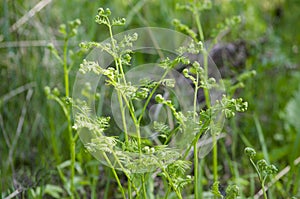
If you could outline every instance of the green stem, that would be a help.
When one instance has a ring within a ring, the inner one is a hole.
[[[124,168],[117,155],[111,147],[110,149],[112,154],[115,159],[117,164],[118,164],[125,175],[128,179],[128,182],[132,182],[132,180],[129,175],[125,168]],[[138,191],[135,185],[133,184],[135,183],[131,184],[134,190],[135,190],[137,194],[138,196]],[[108,164],[113,166],[111,163],[111,162],[108,163]],[[109,159],[107,160],[110,161]]]
[[[168,199],[169,194],[171,190],[171,187],[169,186],[164,198],[164,199]]]
[[[194,102],[193,107],[193,114],[194,112],[193,116],[194,122],[196,122],[196,118],[197,106],[197,100],[198,92],[199,86],[198,88],[199,80],[199,73],[196,73],[196,81],[194,95],[193,104]]]
[[[121,74],[125,85],[127,85],[127,83],[123,69],[122,63],[120,58],[118,58],[117,61],[119,66],[120,72]]]
[[[196,7],[196,4],[194,7],[194,13],[193,13],[195,17],[196,21],[196,23],[198,30],[200,38],[200,41],[204,42],[204,36],[201,24],[200,17],[200,16]],[[196,0],[194,0],[194,3],[196,3]]]
[[[195,199],[199,199],[198,190],[199,185],[198,180],[199,182],[198,177],[198,147],[197,145],[199,137],[194,143],[194,187]],[[196,81],[194,95],[194,112],[193,117],[195,123],[196,121],[196,117],[197,105],[197,101],[199,78],[199,73],[196,73]],[[199,133],[200,135],[200,132]]]
[[[263,180],[261,182],[263,193],[264,199],[267,199],[267,196],[265,188],[265,181],[267,177],[266,175]]]
[[[140,156],[142,153],[142,151],[141,146],[142,148],[141,143],[141,138],[140,131],[140,127],[138,123],[137,124],[135,119],[134,121],[136,128],[137,135],[138,139],[138,145]]]
[[[126,81],[125,75],[123,71],[122,63],[120,58],[116,57],[115,56],[117,55],[111,55],[115,58],[114,59],[117,69],[118,73],[120,73],[121,74],[125,85],[127,84]],[[108,25],[109,33],[112,45],[113,53],[116,53],[115,48],[116,50],[116,48],[113,35],[112,28],[111,24],[110,23],[108,18],[107,17]]]
[[[204,49],[203,48],[204,64],[204,70],[205,80],[207,83],[208,77],[208,52]],[[211,103],[209,93],[209,88],[208,90],[207,85],[205,85],[204,90],[203,88],[204,92],[205,100],[207,108],[210,109],[211,107]]]
[[[144,199],[147,199],[147,196],[145,184],[145,176],[143,173],[142,178],[142,185],[143,195]]]
[[[217,156],[217,143],[216,134],[214,133],[212,134],[213,138],[213,174],[215,183],[217,180],[218,182],[218,175],[217,171],[218,173],[217,169],[218,165]]]
[[[131,199],[132,199],[132,193],[131,186],[132,188],[131,182],[130,178],[129,180],[128,178],[128,198]]]
[[[69,73],[67,63],[67,52],[68,44],[68,40],[66,37],[64,41],[63,57],[63,61],[64,75],[65,91],[65,96],[68,97],[69,97]]]
[[[109,191],[111,182],[111,172],[108,170],[109,173],[107,181],[105,186],[103,199],[108,199],[109,195]]]
[[[259,171],[259,170],[256,165],[252,159],[251,157],[250,160],[250,161],[256,172],[261,183],[262,179],[262,177]]]
[[[198,199],[199,198],[198,191],[198,183],[199,185],[198,180],[198,152],[197,143],[199,142],[195,142],[194,145],[194,187],[195,199]]]
[[[141,152],[141,140],[139,126],[139,122],[136,121],[135,113],[133,104],[131,100],[127,100],[127,96],[123,96],[124,101],[125,99],[126,105],[129,109],[131,116],[134,121],[135,126],[137,131],[138,143],[140,154]],[[122,121],[125,133],[125,142],[128,143],[128,134],[126,122],[125,108],[123,108],[123,101],[121,97],[122,94],[118,91],[118,99],[121,111]],[[124,84],[127,85],[127,83],[124,72],[121,59],[118,57],[114,57],[115,62],[118,74],[121,74],[122,78]],[[111,40],[113,51],[114,53],[116,48],[114,41],[112,29],[112,25],[108,24],[109,32]],[[121,82],[119,78],[118,79],[118,83],[120,83]]]
[[[184,154],[182,159],[186,159],[189,154],[190,149],[194,146],[195,142],[197,142],[202,134],[208,130],[206,128],[202,128],[197,135],[193,141],[189,146],[186,151],[185,154]],[[204,122],[203,126],[207,126],[209,124],[205,123]]]
[[[202,27],[201,23],[200,16],[196,7],[196,5],[194,5],[194,10],[193,14],[194,14],[196,21],[196,23],[200,37],[200,40],[203,44],[204,46],[204,36]],[[208,78],[208,55],[206,49],[205,51],[205,47],[203,47],[204,66],[204,68],[206,81]],[[207,88],[204,88],[205,99],[206,101],[207,108],[210,108],[210,104],[209,91]],[[194,4],[196,4],[196,0],[194,0]]]
[[[217,165],[218,165],[217,158],[218,153],[217,152],[217,141],[216,137],[215,132],[211,132],[211,133],[213,137],[213,169],[214,181],[216,181],[218,180],[218,176]],[[203,44],[204,45],[204,36],[200,18],[200,16],[196,7],[196,0],[194,0],[194,14],[196,21],[197,26],[200,38],[200,40]],[[208,80],[208,53],[204,46],[203,51],[204,67],[205,82],[206,81]],[[211,105],[209,93],[209,89],[206,87],[204,87],[204,93],[207,109],[211,109]]]
[[[119,178],[117,172],[116,174],[116,169],[115,171],[114,167],[109,159],[105,153],[103,152],[102,154],[106,161],[109,165],[112,170],[114,176],[117,182],[119,188],[121,192],[123,199],[127,199],[126,198],[125,192]]]
[[[123,101],[121,95],[121,94],[119,91],[117,92],[118,98],[121,114],[123,127],[124,129],[125,139],[125,143],[128,143],[128,132],[126,123],[126,119],[125,110],[123,107]],[[120,59],[115,56],[117,55],[112,55],[114,58],[114,60],[118,74],[119,74],[121,73],[123,80],[126,86],[126,79],[123,70],[122,64]],[[108,18],[107,17],[107,22],[108,22],[107,26],[109,30],[109,33],[111,41],[113,52],[114,54],[116,48],[113,35],[112,27]],[[118,77],[118,83],[120,83],[120,79]]]
[[[138,146],[140,155],[142,152],[141,147],[141,143],[140,128],[139,121],[136,119],[134,107],[132,101],[128,101],[127,97],[121,93],[120,93],[122,96],[125,102],[125,103],[129,110],[130,114],[135,126],[138,140]],[[125,115],[124,113],[124,118],[123,118],[125,122]],[[126,126],[126,123],[122,124]],[[124,111],[123,108],[122,110]],[[121,100],[122,102],[122,99]]]
[[[120,108],[122,120],[123,127],[124,129],[125,139],[125,143],[128,143],[128,133],[125,114],[125,109],[123,107],[123,101],[121,95],[122,94],[118,91],[117,90],[117,94]]]
[[[175,186],[171,178],[166,170],[165,170],[163,166],[161,166],[161,168],[164,173],[166,177],[169,182],[170,185],[175,192],[178,198],[181,199],[182,199],[182,197],[180,192]]]
[[[97,190],[97,183],[98,181],[96,177],[93,177],[91,180],[91,197],[92,199],[96,199],[97,197],[96,188]],[[93,174],[95,175],[93,176],[99,176],[97,175]]]
[[[68,125],[68,132],[70,140],[70,148],[71,164],[71,169],[70,184],[71,186],[70,185],[71,193],[74,194],[75,194],[74,180],[75,172],[75,143],[73,138],[72,129],[72,124],[70,116],[67,117]]]
[[[253,158],[249,158],[251,163],[255,170],[257,174],[262,187],[264,198],[265,199],[267,199],[267,195],[265,190],[265,186],[264,186],[266,178],[268,177],[266,175],[263,179],[263,177],[259,171],[258,167],[256,165],[252,159]]]
[[[66,116],[68,124],[68,134],[70,145],[70,153],[71,163],[70,167],[71,172],[70,179],[70,190],[72,195],[71,198],[74,198],[75,192],[74,182],[75,170],[75,143],[73,137],[72,127],[72,123],[70,113],[71,115],[71,110],[69,105],[67,105],[66,110],[67,113]],[[68,98],[70,97],[69,90],[69,71],[67,63],[67,59],[68,53],[67,54],[68,44],[68,38],[65,38],[64,42],[63,57],[64,78],[65,88],[65,97]]]
[[[130,114],[135,126],[138,140],[138,146],[140,155],[142,151],[141,148],[141,143],[140,128],[140,124],[136,117],[134,107],[132,101],[127,99],[128,98],[124,95],[122,95],[123,98],[127,107],[128,107]],[[125,115],[124,116],[125,118]]]
[[[157,84],[152,90],[147,99],[142,110],[140,117],[138,118],[138,122],[140,125],[141,120],[148,105],[152,97],[156,91],[159,86],[159,84]],[[170,70],[166,70],[164,74],[162,76],[160,80],[160,81],[164,79],[168,73],[169,71]]]
[[[127,108],[128,108],[136,128],[138,140],[139,153],[141,154],[142,153],[141,146],[141,140],[139,124],[136,119],[135,114],[134,107],[132,101],[127,99],[126,95],[122,95],[122,92],[118,91],[117,92],[118,98],[121,114],[122,120],[125,136],[125,143],[128,143],[128,131],[126,121],[125,107],[122,106],[124,106],[123,101],[123,99]],[[127,85],[127,84],[125,76],[123,69],[122,63],[120,58],[116,57],[116,55],[113,55],[118,74],[121,74],[122,79],[124,84]],[[128,179],[128,194],[129,198],[132,198],[131,193],[131,189],[132,185],[130,177],[125,170],[114,153],[113,154],[115,157],[117,162],[127,177]],[[113,51],[114,53],[116,48],[113,36],[112,27],[109,23],[108,26]],[[146,194],[145,196],[146,191],[145,186],[143,181],[143,188],[145,197],[146,199]],[[121,83],[120,78],[118,78],[118,83]],[[133,188],[137,191],[136,187],[134,185]],[[115,177],[117,177],[116,174]],[[113,171],[114,173],[114,168]]]

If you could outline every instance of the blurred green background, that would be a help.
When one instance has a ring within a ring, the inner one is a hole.
[[[63,42],[58,32],[59,25],[78,18],[82,21],[77,36],[70,41],[70,48],[75,52],[79,50],[78,44],[82,41],[101,41],[107,38],[107,31],[93,21],[99,7],[110,8],[114,16],[127,18],[126,26],[115,29],[115,33],[134,28],[152,26],[173,29],[172,20],[176,17],[191,27],[195,27],[195,21],[190,14],[175,9],[177,3],[190,2],[186,0],[77,0],[71,1],[1,0],[0,7],[0,131],[1,189],[3,196],[7,196],[19,187],[24,187],[28,190],[35,190],[48,184],[64,186],[55,167],[70,159],[67,144],[66,122],[62,112],[55,102],[47,100],[44,91],[44,86],[57,87],[63,91],[63,68],[47,48],[47,43],[54,43],[60,50]],[[294,195],[300,196],[300,166],[293,163],[300,155],[300,54],[300,2],[296,0],[214,0],[212,9],[204,12],[202,18],[205,35],[208,41],[214,28],[226,18],[239,14],[243,21],[223,37],[220,43],[231,43],[244,42],[248,51],[244,66],[238,71],[249,70],[256,70],[257,75],[245,83],[245,88],[238,90],[238,96],[249,102],[249,111],[227,122],[225,129],[228,135],[219,149],[221,181],[225,186],[227,180],[237,183],[241,187],[243,196],[255,195],[259,188],[255,187],[253,171],[247,159],[243,155],[243,149],[247,146],[251,146],[259,152],[258,156],[266,158],[281,170],[290,165],[291,171],[283,176],[273,187],[274,198],[287,198]],[[92,186],[97,187],[97,198],[102,198],[104,188],[107,184],[108,169],[103,167],[85,152],[79,140],[76,146],[78,166],[77,174],[78,188],[83,196],[89,198]],[[71,85],[84,54],[73,59],[74,63],[71,73]],[[49,192],[44,197],[55,197],[54,192],[58,194],[58,198],[68,195],[63,190]],[[209,190],[209,184],[204,180],[205,190]],[[28,191],[22,195],[26,198]]]

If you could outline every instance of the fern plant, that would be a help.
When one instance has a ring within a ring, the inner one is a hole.
[[[199,194],[198,163],[198,141],[202,135],[211,133],[213,140],[213,169],[215,184],[218,184],[217,165],[217,151],[216,147],[217,137],[221,130],[224,118],[234,117],[235,112],[244,112],[249,104],[241,99],[235,99],[230,96],[223,95],[221,99],[211,102],[210,92],[214,89],[224,93],[224,87],[221,81],[209,76],[208,66],[208,50],[204,46],[204,39],[198,12],[210,7],[206,4],[202,5],[196,2],[179,7],[190,11],[196,18],[199,36],[191,29],[177,21],[173,22],[177,28],[187,33],[192,38],[187,45],[175,49],[178,55],[161,59],[159,64],[161,77],[157,80],[142,78],[138,82],[132,82],[126,75],[126,67],[130,67],[133,54],[132,47],[138,39],[138,33],[127,34],[122,38],[115,38],[113,31],[115,26],[125,25],[125,18],[111,18],[111,10],[100,8],[95,19],[96,23],[106,26],[110,35],[109,39],[102,43],[94,42],[85,42],[80,44],[82,48],[90,50],[96,48],[112,57],[113,64],[105,69],[96,61],[83,60],[79,70],[82,75],[89,74],[99,75],[105,77],[105,86],[112,88],[116,94],[116,101],[121,117],[121,128],[120,133],[114,136],[109,136],[110,116],[93,116],[93,112],[89,106],[89,101],[95,97],[91,94],[86,94],[84,99],[73,99],[73,106],[76,113],[74,128],[78,131],[85,143],[85,147],[103,163],[111,168],[123,198],[148,198],[147,186],[151,180],[151,172],[155,176],[160,176],[166,181],[165,188],[165,199],[172,192],[179,198],[183,198],[182,190],[189,183],[194,182],[194,188],[195,198],[202,198]],[[168,74],[174,70],[179,65],[187,67],[182,72],[186,80],[190,81],[194,88],[193,101],[193,108],[189,111],[181,110],[175,98],[164,95],[164,89],[176,87],[176,78],[169,78]],[[153,121],[152,131],[159,134],[155,141],[148,137],[143,136],[141,130],[143,118],[149,106],[154,103],[165,108],[171,116],[171,121],[168,125],[159,121]],[[238,194],[238,187],[229,185],[226,198],[235,198]],[[188,174],[192,164],[187,157],[192,151],[194,155],[194,177]],[[177,150],[172,145],[176,136],[186,141],[182,143],[177,139],[175,144],[184,146],[184,151]],[[117,170],[121,170],[128,180],[127,188],[122,184]],[[205,97],[205,109],[199,106],[198,95],[202,91]],[[203,54],[203,61],[191,60],[190,55],[198,55]],[[133,129],[127,121],[127,116],[133,123]],[[214,188],[213,193],[218,197],[218,191]],[[229,87],[237,87],[235,84]],[[231,24],[235,23],[235,18]]]
[[[267,199],[267,196],[265,186],[266,180],[274,174],[278,172],[278,170],[275,165],[266,163],[266,160],[262,159],[260,160],[255,164],[253,159],[254,159],[256,155],[256,151],[253,148],[247,147],[243,150],[248,157],[252,165],[256,172],[260,183],[262,188],[263,192],[264,199]]]

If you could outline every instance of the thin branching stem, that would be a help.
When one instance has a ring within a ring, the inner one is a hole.
[[[171,187],[169,186],[165,195],[164,199],[168,199],[169,194],[171,191]]]
[[[75,194],[74,180],[75,174],[75,143],[73,137],[72,127],[71,114],[71,109],[69,105],[67,105],[64,109],[66,110],[64,110],[68,124],[67,131],[68,129],[68,134],[70,145],[69,143],[70,151],[71,164],[70,167],[71,172],[70,179],[70,184],[71,198],[73,198]],[[65,40],[63,51],[63,63],[64,73],[65,93],[65,97],[68,99],[70,97],[69,90],[70,90],[69,85],[69,72],[67,60],[68,52],[68,37],[66,37]],[[63,107],[65,106],[63,105],[62,105]]]
[[[145,183],[146,185],[145,180],[145,174],[142,174],[142,183],[143,197],[146,199],[147,197],[146,188]]]
[[[182,199],[182,196],[180,192],[176,187],[173,182],[172,179],[169,174],[163,166],[161,166],[161,168],[166,177],[169,182],[170,185],[175,192],[178,198],[181,199]]]
[[[159,86],[159,84],[157,84],[152,90],[147,99],[143,107],[140,117],[138,119],[138,123],[140,124],[142,118],[147,107],[149,103],[156,91]],[[160,80],[160,81],[164,79],[168,73],[170,71],[166,70],[164,74],[162,76]]]
[[[68,97],[69,97],[69,72],[67,64],[67,58],[68,54],[67,56],[68,44],[68,38],[65,38],[63,52],[63,61],[64,75],[65,91],[65,96]]]
[[[128,179],[128,198],[131,199],[132,199],[132,188],[131,190],[132,184],[130,179]]]
[[[261,182],[263,193],[264,199],[267,199],[266,189],[265,188],[265,181],[267,177],[266,175],[262,180]]]
[[[218,176],[217,165],[218,165],[217,158],[217,140],[215,132],[211,132],[213,139],[213,171],[214,181],[216,181],[218,180]],[[200,40],[204,45],[205,40],[201,23],[200,15],[196,7],[196,1],[194,1],[194,13],[198,30],[200,38]],[[209,80],[208,79],[208,53],[204,46],[203,50],[204,70],[205,81]],[[211,109],[211,105],[209,93],[209,90],[206,85],[203,89],[206,103],[207,109]]]
[[[122,171],[125,175],[130,183],[132,182],[132,180],[128,172],[124,167],[120,161],[119,158],[115,152],[113,148],[110,148],[110,150],[117,163],[120,167]],[[137,192],[138,195],[138,190],[134,184],[133,182],[132,185],[133,189]]]
[[[116,57],[116,50],[115,41],[113,35],[112,26],[108,17],[105,17],[107,22],[107,26],[109,30],[110,40],[111,38],[112,49],[114,54],[112,56],[114,57],[114,61],[116,66],[117,72],[118,74],[122,74],[122,78],[125,85],[126,85],[126,79],[123,71],[122,64],[120,58]],[[126,121],[125,107],[124,107],[121,93],[118,91],[117,90],[117,95],[121,113],[123,127],[124,129],[125,139],[125,143],[128,143],[128,131]],[[120,83],[120,79],[118,77],[118,83]]]
[[[115,169],[114,168],[114,167],[109,159],[105,153],[103,152],[102,154],[106,161],[109,165],[112,170],[114,176],[117,182],[119,188],[121,192],[123,199],[126,199],[126,195],[123,187],[121,183],[117,173]]]
[[[198,175],[198,151],[197,142],[196,140],[194,143],[194,176],[194,187],[195,199],[199,199],[198,190],[199,185],[198,187],[199,182]],[[199,74],[197,71],[196,76],[196,81],[194,95],[194,103],[193,107],[194,109],[193,118],[194,122],[196,122],[196,118],[197,104],[197,100],[199,80]],[[199,139],[198,137],[197,141],[198,139]],[[200,135],[200,132],[199,133]]]
[[[262,188],[264,199],[267,199],[267,196],[265,188],[265,181],[267,177],[268,176],[263,177],[260,172],[259,169],[252,159],[253,158],[249,158],[251,163],[254,168],[254,169],[257,174],[262,187]]]
[[[126,115],[125,113],[126,107],[128,108],[136,128],[139,152],[140,154],[142,153],[141,146],[141,142],[140,129],[139,124],[136,119],[134,108],[132,101],[127,99],[127,96],[122,94],[123,93],[118,90],[117,89],[117,93],[121,114],[122,120],[125,136],[125,143],[128,143],[128,132],[126,120]],[[122,80],[121,82],[119,77],[118,79],[118,83],[123,83],[127,86],[127,83],[123,69],[121,58],[117,56],[117,57],[113,55],[117,70],[117,74],[121,74]],[[125,174],[127,178],[129,183],[128,194],[129,198],[131,198],[131,187],[133,187],[137,194],[139,194],[136,187],[135,187],[134,183],[131,183],[131,179],[130,177],[116,155],[112,149],[112,151],[114,156],[117,162]],[[107,16],[107,20],[108,24],[107,24],[109,31],[113,52],[117,55],[114,37],[113,38],[112,24],[111,26],[110,21]],[[146,190],[144,186],[143,187],[144,192],[145,194]],[[123,101],[124,100],[126,106],[124,106]]]

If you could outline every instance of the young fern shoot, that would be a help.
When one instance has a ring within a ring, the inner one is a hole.
[[[167,182],[165,198],[169,196],[172,191],[179,198],[183,198],[182,189],[194,180],[195,198],[201,198],[199,191],[200,180],[198,176],[198,141],[203,134],[210,132],[216,145],[216,136],[221,130],[223,118],[234,116],[235,112],[244,112],[247,108],[247,103],[240,99],[231,99],[225,96],[212,104],[210,96],[213,89],[222,90],[222,85],[213,77],[209,77],[208,70],[208,52],[204,47],[204,39],[200,19],[196,20],[201,39],[197,39],[197,34],[181,23],[175,21],[180,28],[188,33],[192,38],[187,45],[174,49],[176,56],[172,58],[167,57],[159,62],[158,67],[153,66],[153,70],[159,71],[159,78],[153,80],[149,77],[142,78],[137,82],[131,80],[125,67],[130,66],[133,53],[133,47],[138,38],[138,33],[127,34],[120,39],[113,34],[113,27],[123,25],[126,19],[110,19],[111,13],[109,9],[99,8],[95,21],[99,24],[105,25],[108,29],[109,39],[103,42],[89,42],[81,43],[81,47],[85,49],[97,49],[110,55],[113,63],[105,68],[95,61],[84,60],[80,66],[81,75],[92,73],[105,78],[105,86],[113,88],[116,98],[117,108],[112,110],[120,112],[120,135],[108,137],[109,117],[90,117],[92,114],[87,105],[89,100],[76,102],[73,107],[77,110],[74,127],[79,131],[88,130],[87,141],[84,146],[103,163],[111,168],[123,198],[130,198],[134,197],[147,198],[147,182],[154,180],[149,177],[155,170],[162,178]],[[176,94],[172,94],[168,89],[179,87],[182,82],[191,82],[192,86],[188,84],[189,88],[193,88],[191,108],[185,110],[176,99]],[[156,111],[164,108],[170,117],[167,124],[163,122],[154,120],[149,127],[142,130],[144,116],[153,103]],[[191,167],[191,163],[187,158],[192,149],[194,154],[194,178],[186,174]],[[128,193],[121,183],[117,170],[121,170],[128,179]],[[197,2],[187,6],[198,19],[198,12],[203,9]],[[214,179],[217,183],[217,156],[215,147],[213,157],[213,167]],[[198,93],[202,91],[205,97],[205,109],[201,109],[198,100]],[[180,78],[174,78],[175,70],[177,66],[187,66],[183,71]],[[196,55],[203,54],[203,61],[191,61],[188,55]],[[228,193],[232,193],[232,199],[236,196],[238,191],[234,188],[228,188]],[[146,130],[150,131],[151,136],[143,136]],[[152,135],[157,133],[161,134],[153,139]],[[179,151],[176,147],[180,147]]]
[[[259,160],[255,165],[253,158],[255,158],[256,154],[256,152],[253,148],[247,147],[244,150],[245,154],[247,155],[250,161],[250,162],[255,170],[255,171],[257,174],[259,181],[260,181],[263,192],[264,199],[268,199],[267,194],[265,188],[265,183],[268,177],[270,177],[278,172],[278,170],[275,165],[266,163],[266,160],[263,159]]]

